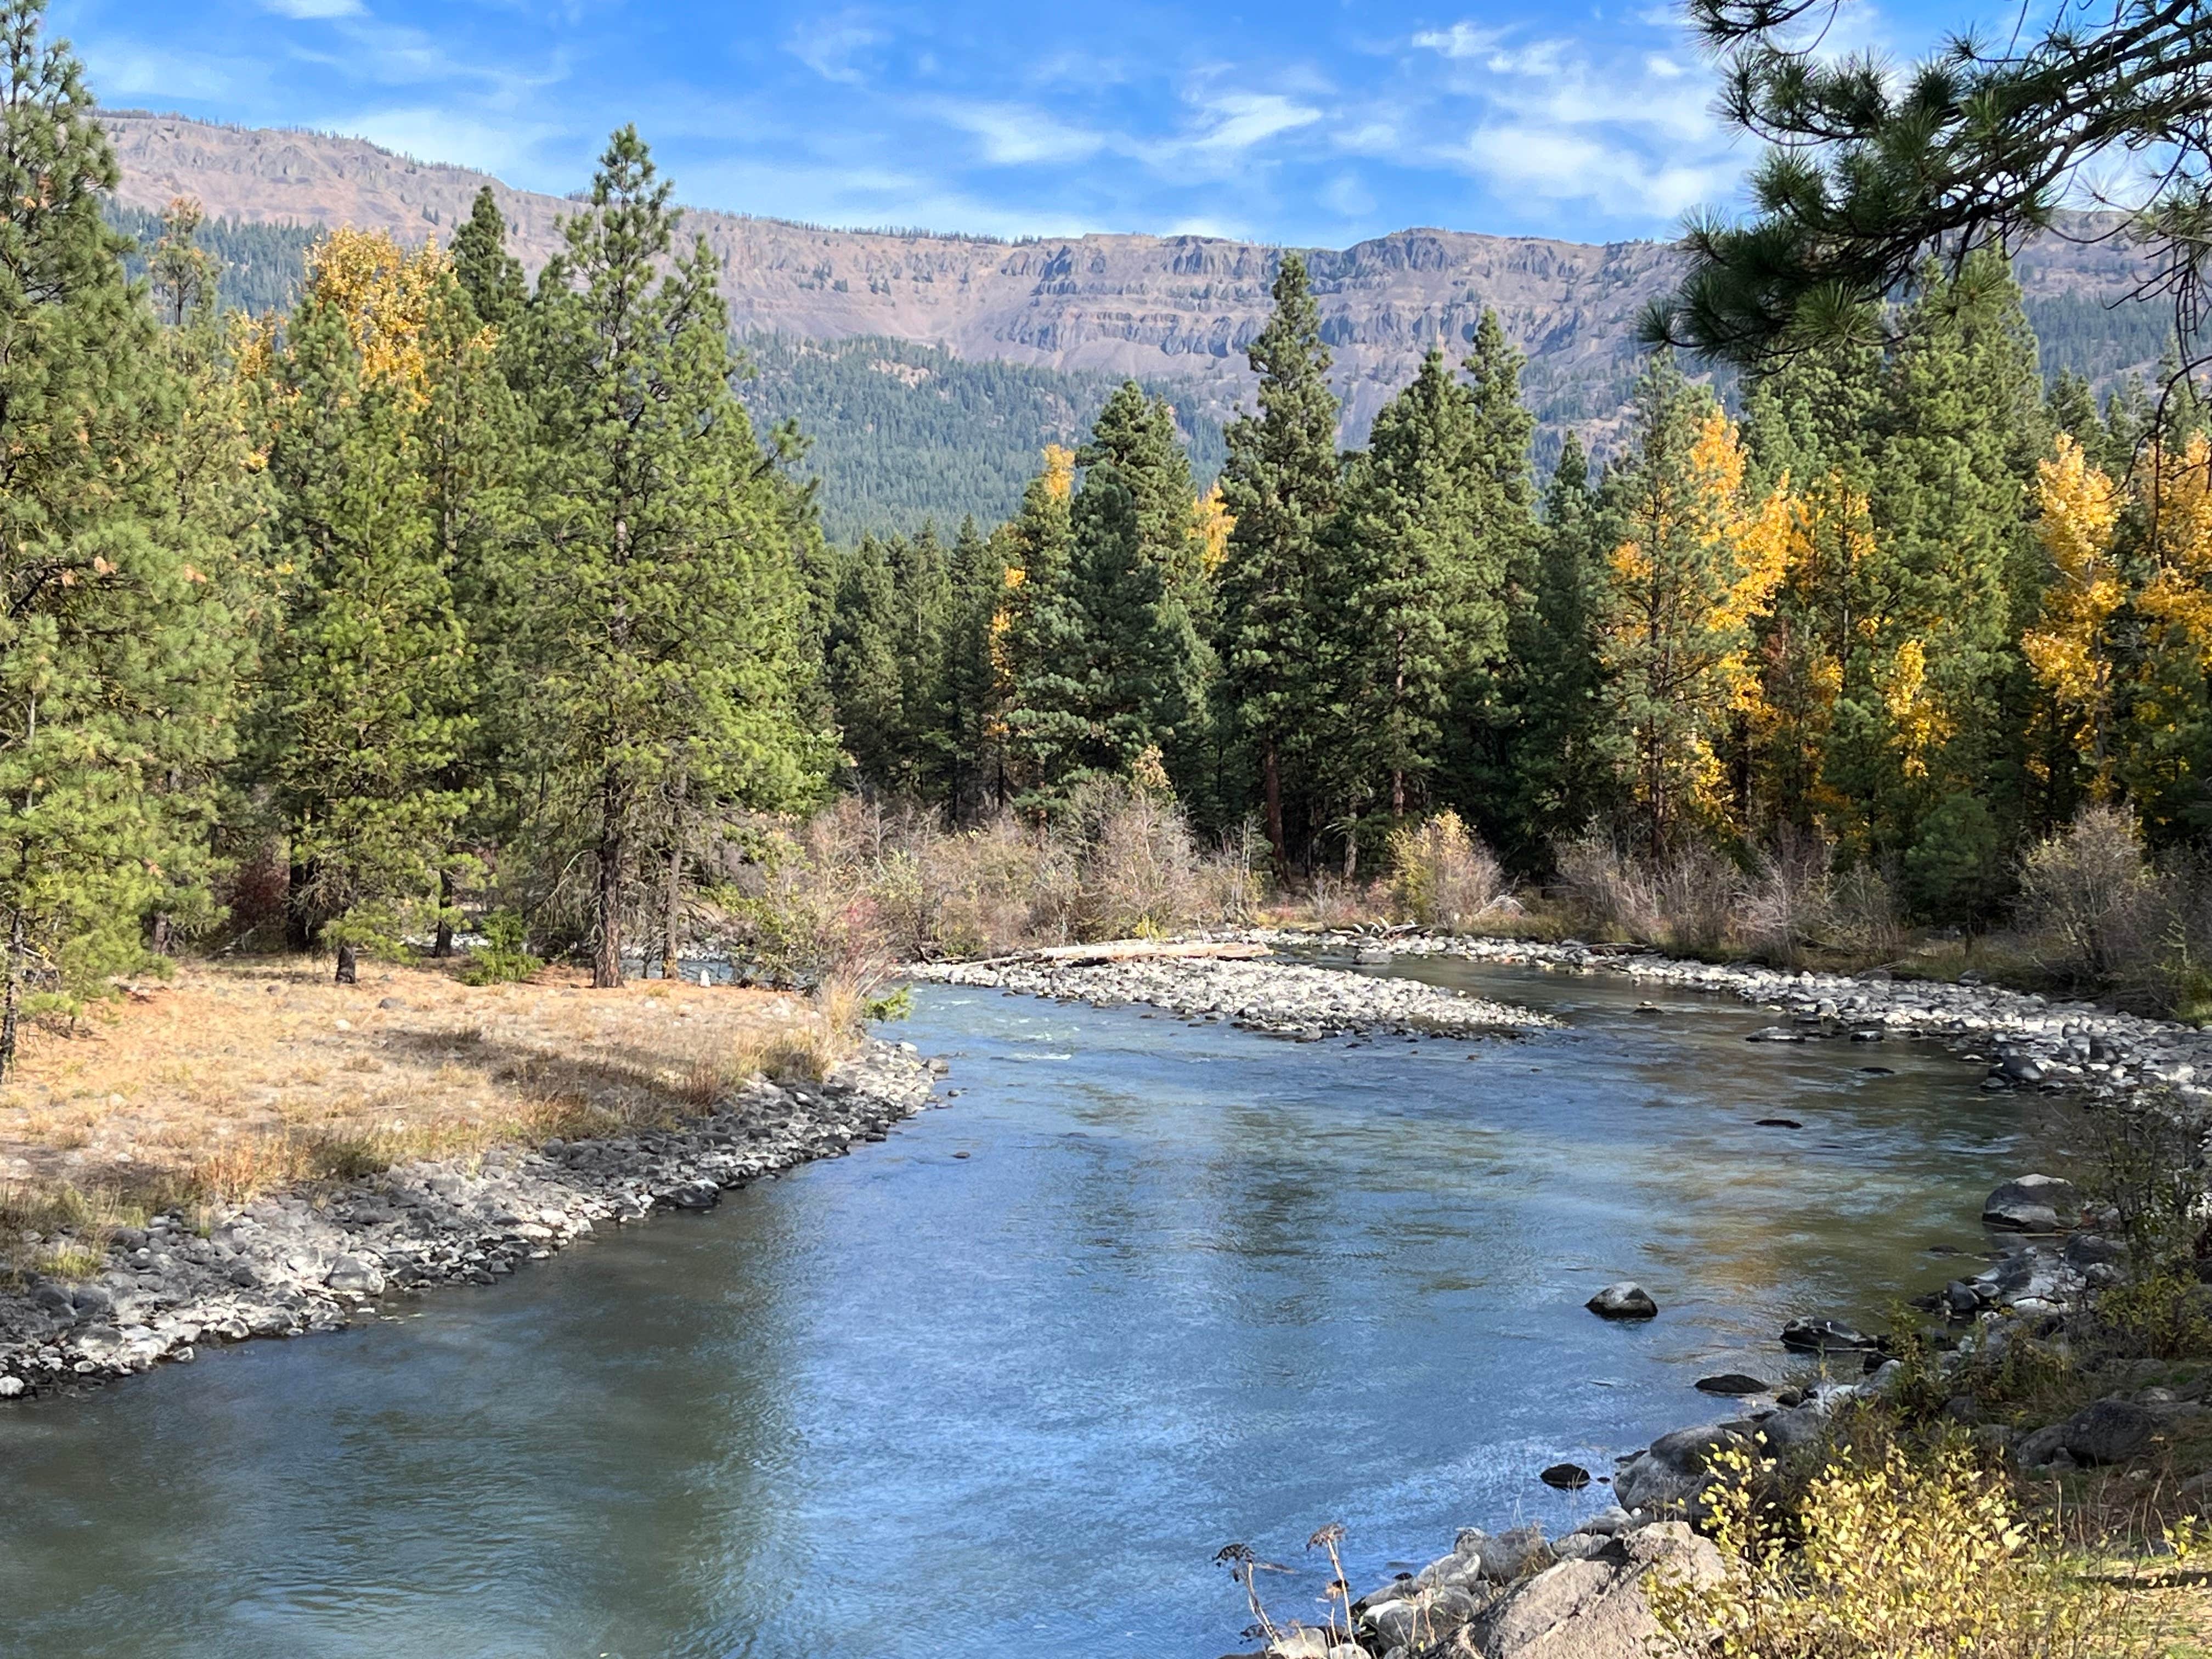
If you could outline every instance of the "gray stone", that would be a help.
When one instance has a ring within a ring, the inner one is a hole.
[[[2106,1399],[2092,1403],[2058,1425],[2061,1443],[2075,1462],[2087,1467],[2126,1463],[2148,1447],[2159,1426],[2159,1417],[2142,1406],[2121,1399]]]
[[[1649,1319],[1656,1316],[1659,1310],[1656,1302],[1644,1288],[1632,1281],[1620,1281],[1603,1287],[1584,1304],[1589,1310],[1606,1319],[1624,1321]]]
[[[362,1257],[349,1255],[338,1256],[325,1276],[325,1285],[332,1291],[370,1296],[380,1295],[386,1287],[385,1276],[378,1265]]]
[[[20,1377],[10,1376],[0,1376],[0,1399],[13,1399],[21,1397],[27,1392],[27,1384]]]
[[[1643,1528],[1614,1540],[1597,1556],[1559,1562],[1514,1589],[1474,1620],[1474,1646],[1487,1659],[1646,1659],[1660,1633],[1644,1591],[1646,1581],[1655,1570],[1700,1584],[1714,1582],[1724,1571],[1719,1553],[1710,1541],[1696,1536],[1684,1522],[1669,1522]]]
[[[2014,1460],[2024,1470],[2042,1468],[2064,1451],[2065,1430],[2063,1425],[2050,1425],[2029,1433],[2021,1439],[2014,1449]]]
[[[1699,1392],[1726,1396],[1741,1396],[1765,1394],[1771,1391],[1771,1385],[1763,1380],[1746,1374],[1730,1372],[1699,1378],[1694,1385]]]
[[[1797,1319],[1787,1322],[1779,1337],[1784,1346],[1796,1351],[1817,1352],[1866,1352],[1878,1347],[1878,1339],[1832,1320]]]
[[[1571,1462],[1563,1462],[1545,1468],[1539,1474],[1543,1483],[1556,1489],[1566,1491],[1579,1491],[1589,1486],[1592,1478],[1589,1470]]]
[[[2005,1230],[2043,1233],[2056,1232],[2078,1220],[2081,1206],[2077,1190],[2069,1181],[2040,1175],[2030,1175],[2008,1182],[1993,1191],[1984,1203],[1982,1220],[1985,1225]]]

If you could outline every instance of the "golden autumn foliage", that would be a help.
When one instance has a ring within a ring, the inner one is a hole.
[[[2039,622],[2021,636],[2021,653],[2073,728],[2071,736],[2089,769],[2092,798],[2107,799],[2113,787],[2113,761],[2109,729],[2113,667],[2108,626],[2127,596],[2115,554],[2115,532],[2121,510],[2121,492],[2110,477],[2088,462],[2078,441],[2061,433],[2055,458],[2039,464],[2038,533],[2050,568]]]
[[[1634,535],[1617,545],[1609,558],[1600,632],[1601,657],[1613,679],[1619,713],[1632,733],[1637,757],[1635,794],[1656,839],[1664,840],[1685,813],[1711,821],[1729,817],[1732,802],[1718,747],[1738,719],[1753,714],[1759,699],[1751,623],[1768,609],[1786,569],[1789,518],[1783,491],[1753,501],[1745,491],[1745,456],[1736,425],[1716,407],[1703,414],[1680,471],[1644,493],[1629,516]]]
[[[1209,579],[1216,574],[1225,559],[1229,538],[1234,526],[1234,517],[1226,511],[1220,487],[1217,483],[1197,500],[1194,509],[1194,529],[1200,549],[1202,571]]]
[[[1068,501],[1073,495],[1076,456],[1073,449],[1057,443],[1046,445],[1043,451],[1044,468],[1042,476],[1045,488],[1053,500],[1063,502]]]
[[[1839,1456],[1812,1480],[1788,1516],[1766,1497],[1777,1466],[1735,1449],[1717,1456],[1707,1529],[1721,1556],[1721,1574],[1701,1583],[1680,1576],[1655,1581],[1650,1601],[1661,1632],[1651,1651],[1700,1659],[2143,1659],[2166,1649],[2130,1580],[2083,1575],[2054,1550],[2038,1547],[2008,1487],[1955,1447],[1917,1457],[1893,1443],[1881,1452]],[[2187,1522],[2167,1535],[2173,1560],[2195,1556],[2197,1530]]]

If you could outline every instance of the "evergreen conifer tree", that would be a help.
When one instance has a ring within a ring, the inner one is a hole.
[[[496,329],[505,329],[519,318],[528,299],[521,266],[505,246],[506,224],[498,210],[491,186],[486,184],[473,199],[471,215],[455,234],[450,252],[453,273],[466,293],[476,318]]]
[[[444,263],[432,250],[410,257],[388,238],[345,231],[326,245],[267,373],[269,468],[278,505],[274,528],[281,601],[264,647],[261,702],[255,720],[257,773],[270,788],[290,843],[295,939],[335,945],[338,982],[352,983],[360,948],[394,948],[404,931],[436,908],[438,875],[470,797],[456,774],[474,723],[468,708],[469,650],[431,511],[417,421],[428,398],[422,357],[427,307]]]
[[[1005,537],[981,535],[971,517],[963,521],[951,550],[951,618],[946,632],[938,715],[939,776],[948,812],[955,823],[969,821],[989,805],[1002,805],[1004,716],[998,649],[1006,591],[1007,561]]]
[[[1289,866],[1285,773],[1304,761],[1304,734],[1314,730],[1316,716],[1317,597],[1329,587],[1320,568],[1322,538],[1338,507],[1341,481],[1336,438],[1340,407],[1326,378],[1331,362],[1302,258],[1285,253],[1272,289],[1275,309],[1247,354],[1260,378],[1257,414],[1240,417],[1227,428],[1228,456],[1220,482],[1223,503],[1234,520],[1218,578],[1215,646],[1223,706],[1259,779],[1265,833],[1279,868]]]
[[[190,864],[178,853],[206,833],[206,780],[233,740],[229,707],[237,659],[228,554],[182,518],[169,440],[179,429],[179,380],[157,349],[153,313],[123,281],[120,240],[105,227],[101,203],[119,176],[75,58],[42,40],[40,0],[0,4],[0,46],[9,91],[0,109],[0,447],[8,458],[0,526],[0,795],[7,809],[0,843],[0,930],[5,933],[4,991],[0,993],[0,1075],[12,1067],[26,997],[72,1002],[143,961],[149,918],[183,899],[161,872]]]
[[[827,641],[825,670],[844,744],[862,779],[876,789],[891,788],[903,738],[902,673],[898,654],[898,597],[883,545],[865,537],[843,561]]]
[[[532,660],[544,718],[538,738],[576,839],[590,854],[593,983],[622,984],[625,921],[635,908],[638,862],[653,839],[681,848],[684,827],[665,821],[692,805],[786,806],[804,799],[817,784],[822,748],[800,722],[803,598],[793,550],[791,506],[731,385],[733,365],[716,263],[702,238],[678,252],[674,209],[634,127],[617,131],[604,155],[585,210],[564,223],[565,250],[549,263],[529,313],[528,385],[542,464],[537,487],[538,542],[531,571]]]

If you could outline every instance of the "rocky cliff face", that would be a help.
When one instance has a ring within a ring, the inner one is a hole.
[[[1109,372],[1187,384],[1209,413],[1226,413],[1251,383],[1243,351],[1265,320],[1278,249],[1207,237],[1109,234],[1012,243],[955,236],[844,231],[696,210],[688,218],[720,257],[735,325],[820,340],[875,334],[941,345],[964,356]],[[1656,242],[1598,245],[1415,228],[1310,256],[1350,429],[1357,433],[1432,344],[1454,351],[1489,306],[1528,355],[1530,401],[1550,424],[1576,424],[1601,442],[1618,418],[1633,367],[1633,324],[1640,307],[1672,281],[1674,256]],[[197,197],[210,214],[246,221],[347,223],[387,228],[406,239],[451,234],[482,185],[492,184],[518,253],[533,270],[558,246],[562,198],[514,190],[470,169],[413,161],[362,141],[304,132],[223,127],[173,117],[112,111],[105,118],[122,161],[124,203],[155,210],[179,193]],[[2130,283],[2131,261],[2117,250],[2046,241],[2022,257],[2022,278],[2032,296],[2115,296]]]

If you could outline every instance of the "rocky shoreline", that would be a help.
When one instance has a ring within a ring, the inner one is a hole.
[[[99,1383],[169,1362],[187,1363],[206,1345],[339,1328],[387,1297],[451,1284],[488,1285],[606,1224],[635,1224],[657,1209],[708,1210],[725,1191],[877,1140],[927,1106],[944,1062],[923,1060],[912,1045],[872,1040],[818,1085],[781,1086],[757,1079],[683,1126],[586,1141],[494,1149],[477,1159],[416,1162],[335,1188],[264,1196],[221,1218],[201,1236],[173,1213],[114,1234],[103,1272],[81,1283],[38,1278],[21,1290],[0,1291],[0,1401]]]
[[[2212,1097],[2212,1030],[1982,984],[1898,979],[1884,969],[1856,975],[1790,971],[1739,963],[1716,964],[1667,957],[1639,947],[1371,932],[1306,933],[1261,928],[1239,936],[1277,949],[1339,951],[1373,966],[1405,957],[1454,957],[1476,963],[1626,976],[1641,982],[1728,995],[1765,1006],[1787,1020],[1753,1035],[1753,1041],[1802,1042],[1829,1037],[1912,1037],[1936,1041],[1986,1058],[1992,1067],[1985,1086],[2076,1091],[2098,1098],[2125,1097],[2146,1088],[2166,1086],[2185,1094]]]
[[[1557,1026],[1548,1016],[1408,980],[1382,979],[1288,962],[1160,957],[1097,963],[1033,958],[988,963],[919,964],[908,971],[916,980],[975,987],[1104,1007],[1143,1004],[1198,1021],[1228,1023],[1240,1029],[1302,1041],[1375,1033],[1471,1038]]]

